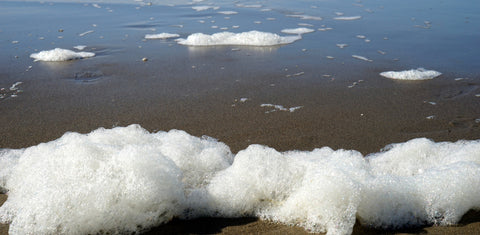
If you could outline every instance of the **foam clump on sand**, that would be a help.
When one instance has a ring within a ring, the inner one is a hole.
[[[179,34],[165,33],[161,33],[159,34],[147,34],[145,35],[145,39],[166,39],[180,37],[180,35]]]
[[[204,46],[227,45],[234,45],[257,46],[273,46],[277,45],[290,44],[302,38],[299,36],[280,36],[276,34],[272,33],[256,31],[251,31],[247,32],[237,33],[226,32],[222,32],[209,35],[201,33],[197,33],[189,35],[186,39],[178,39],[177,42],[182,45],[193,46]]]
[[[180,215],[186,204],[185,195],[188,189],[203,184],[213,173],[230,165],[232,161],[230,151],[226,145],[207,138],[197,138],[180,131],[161,132],[152,134],[138,126],[133,125],[125,128],[99,129],[85,135],[74,133],[67,133],[57,140],[22,150],[4,150],[0,156],[1,165],[0,176],[0,186],[8,189],[8,200],[0,209],[0,222],[11,222],[9,234],[95,234],[100,232],[123,233],[130,233],[169,221],[174,216]]]
[[[93,57],[95,56],[95,53],[89,52],[76,52],[71,50],[58,48],[54,48],[56,49],[45,51],[41,51],[37,53],[34,53],[29,56],[34,59],[36,60],[34,61],[47,61],[52,62],[65,61],[79,59]]]
[[[274,109],[266,112],[267,113],[273,112],[278,110],[279,111],[284,111],[293,112],[303,107],[304,106],[298,106],[294,107],[286,108],[285,107],[281,105],[267,104],[261,104],[260,107],[270,107]]]
[[[315,31],[314,29],[304,28],[306,27],[303,27],[299,28],[285,29],[281,30],[282,33],[291,34],[303,34],[310,33]]]
[[[428,70],[421,68],[417,68],[419,69],[414,69],[402,71],[389,71],[380,73],[381,76],[392,79],[403,80],[427,80],[432,79],[441,75],[441,73],[437,71],[432,70]]]
[[[469,209],[480,209],[480,141],[435,142],[422,138],[387,146],[383,151],[366,156],[354,150],[335,150],[325,147],[307,151],[279,152],[263,145],[252,145],[234,155],[225,144],[208,137],[195,137],[178,130],[150,133],[137,125],[108,129],[98,129],[88,134],[68,133],[56,140],[20,150],[5,149],[0,151],[0,188],[8,192],[8,199],[0,209],[0,222],[11,222],[9,234],[60,234],[131,233],[167,222],[173,217],[192,218],[203,216],[226,217],[254,216],[286,224],[302,226],[312,232],[326,232],[330,234],[350,234],[357,218],[363,225],[381,228],[395,228],[433,224],[446,225],[456,224]]]

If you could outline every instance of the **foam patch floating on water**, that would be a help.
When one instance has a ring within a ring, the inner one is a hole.
[[[239,13],[235,11],[234,11],[218,11],[217,13],[225,15],[234,15]]]
[[[95,32],[92,30],[90,30],[79,34],[78,36],[82,37],[86,35]]]
[[[291,34],[301,34],[310,33],[315,31],[314,29],[304,28],[306,27],[303,27],[299,28],[285,29],[281,30],[282,33]]]
[[[75,52],[71,50],[58,48],[54,48],[56,49],[46,51],[42,51],[37,53],[34,53],[29,56],[34,59],[36,60],[34,61],[42,61],[55,62],[72,60],[85,58],[94,57],[96,53],[88,52]]]
[[[85,49],[87,46],[83,45],[76,45],[78,46],[74,46],[73,48],[81,51]]]
[[[264,5],[256,4],[236,4],[237,7],[250,8],[262,8],[263,6]]]
[[[418,69],[414,69],[402,71],[389,71],[380,73],[381,76],[392,79],[403,80],[427,80],[435,78],[441,75],[441,73],[437,71],[431,70],[427,70],[423,68],[416,68]]]
[[[204,46],[227,45],[234,45],[257,46],[271,46],[289,44],[301,39],[301,36],[280,36],[276,34],[272,33],[256,31],[250,31],[248,32],[236,33],[226,32],[222,32],[209,35],[201,33],[197,33],[190,35],[185,39],[177,39],[177,42],[182,45],[191,46]]]
[[[298,18],[304,20],[314,20],[319,21],[324,19],[322,17],[306,15],[294,14],[290,14],[292,15],[286,15],[287,17],[291,17]]]
[[[217,10],[221,7],[213,6],[195,6],[191,8],[197,11],[203,11],[211,9],[216,10]]]
[[[334,17],[335,20],[349,21],[358,20],[362,18],[362,16],[337,16],[339,17]]]
[[[165,33],[161,33],[159,34],[149,34],[145,35],[145,39],[166,39],[180,37],[180,35],[178,34]]]
[[[352,55],[353,58],[369,62],[370,62],[374,61],[363,56],[356,55]]]

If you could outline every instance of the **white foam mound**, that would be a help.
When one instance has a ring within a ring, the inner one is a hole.
[[[151,134],[138,126],[134,125],[124,128],[116,128],[109,130],[99,129],[88,134],[68,133],[57,140],[22,150],[4,150],[0,156],[0,163],[8,163],[0,165],[0,186],[8,189],[8,200],[0,209],[0,221],[11,222],[9,234],[95,234],[100,232],[119,233],[130,233],[169,221],[173,216],[180,215],[186,204],[185,194],[192,188],[206,183],[213,173],[230,165],[232,160],[230,152],[226,145],[207,138],[197,138],[180,131],[162,132]]]
[[[29,56],[34,59],[36,60],[34,61],[48,61],[53,62],[64,61],[93,57],[95,56],[95,54],[91,52],[75,52],[71,50],[64,49],[58,48],[54,48],[56,49],[46,51],[42,51],[38,53],[34,53]]]
[[[448,225],[457,223],[469,209],[480,209],[480,141],[435,142],[422,138],[388,146],[384,151],[364,157],[358,151],[334,150],[326,147],[309,151],[279,152],[266,146],[252,145],[233,156],[226,145],[210,138],[193,137],[182,131],[150,133],[136,125],[107,129],[98,129],[88,134],[68,133],[57,140],[20,150],[0,150],[0,187],[8,191],[8,200],[0,209],[0,222],[11,222],[9,234],[62,234],[131,233],[169,221],[172,217],[189,218],[200,216],[218,216],[231,217],[254,216],[287,224],[300,225],[311,231],[332,234],[351,234],[356,218],[364,225],[382,228],[395,228],[428,224]]]
[[[178,34],[165,33],[161,33],[159,34],[147,34],[145,35],[145,39],[166,39],[180,37],[180,35]]]
[[[432,79],[441,75],[441,73],[437,71],[431,70],[426,70],[422,68],[417,68],[419,69],[414,69],[402,71],[389,71],[380,73],[381,76],[392,79],[405,80],[427,80]]]
[[[237,33],[226,32],[222,32],[209,35],[201,33],[197,33],[190,35],[185,39],[178,39],[177,42],[182,45],[193,46],[203,46],[226,45],[234,45],[257,46],[273,46],[277,45],[290,44],[302,38],[299,36],[280,36],[276,34],[266,32],[254,31],[247,32]]]
[[[313,29],[302,27],[298,28],[286,29],[281,30],[282,33],[291,34],[302,34],[314,32],[315,30]]]

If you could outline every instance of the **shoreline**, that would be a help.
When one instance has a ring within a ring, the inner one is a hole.
[[[253,233],[260,234],[313,234],[300,227],[296,226],[292,226],[266,221],[251,217],[244,218],[200,218],[189,220],[182,220],[174,219],[167,223],[143,232],[142,234],[150,235],[159,234],[249,234]],[[363,234],[367,235],[382,234],[476,234],[480,233],[480,211],[475,211],[471,210],[464,215],[458,225],[450,226],[424,226],[416,228],[409,228],[393,230],[385,230],[366,227],[359,224],[358,219],[355,224],[352,235],[358,235]],[[0,235],[8,235],[8,225],[0,224]],[[7,198],[6,194],[0,194],[0,206],[4,203]]]

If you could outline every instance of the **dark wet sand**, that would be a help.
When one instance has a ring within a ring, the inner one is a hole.
[[[282,74],[259,75],[265,78],[261,80],[253,75],[242,80],[232,79],[225,81],[203,78],[194,82],[178,77],[165,79],[153,76],[157,79],[138,81],[135,86],[128,86],[133,76],[148,77],[148,69],[142,72],[131,68],[125,69],[123,77],[108,78],[92,84],[78,84],[61,76],[47,79],[45,83],[26,82],[20,86],[24,91],[19,97],[2,100],[0,108],[5,115],[0,116],[1,146],[7,148],[22,148],[58,138],[67,131],[88,132],[99,127],[124,126],[136,122],[151,131],[181,129],[197,136],[206,135],[216,138],[230,146],[234,153],[245,148],[250,144],[264,144],[282,151],[297,149],[306,150],[324,146],[357,150],[365,154],[377,152],[388,143],[402,142],[418,137],[427,137],[439,141],[455,141],[461,139],[480,139],[480,125],[477,120],[480,116],[480,103],[475,95],[480,92],[478,80],[452,81],[453,75],[445,75],[433,81],[415,82],[396,82],[373,76],[365,76],[362,82],[352,88],[347,88],[353,82],[321,80],[306,76],[304,80],[298,79],[288,79]],[[255,218],[226,219],[203,218],[190,221],[175,220],[152,230],[149,234],[195,234],[216,233],[239,234],[251,233],[272,234],[305,234],[304,229],[259,220]],[[400,234],[404,233],[421,234],[480,234],[480,213],[472,211],[465,216],[458,226],[448,227],[426,227],[395,231],[374,230],[357,225],[353,234]],[[259,107],[263,103],[281,104],[287,107],[304,106],[292,113],[280,111],[265,113],[271,109]],[[7,226],[1,225],[0,234],[7,234]],[[241,97],[249,98],[246,102],[239,102]],[[436,116],[430,120],[425,117]],[[376,70],[367,73],[376,74]],[[1,195],[1,199],[5,200],[5,195]]]

